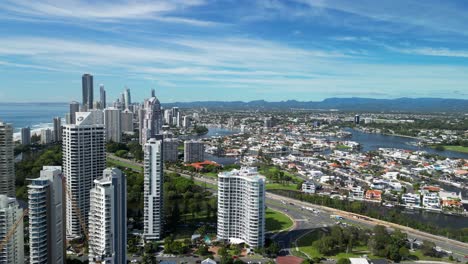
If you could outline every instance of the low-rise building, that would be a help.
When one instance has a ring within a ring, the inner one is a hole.
[[[365,199],[370,200],[377,201],[381,201],[382,197],[382,191],[378,190],[367,190],[365,194]]]
[[[302,185],[302,191],[305,193],[310,193],[314,194],[316,191],[316,186],[314,182],[312,181],[305,181]]]

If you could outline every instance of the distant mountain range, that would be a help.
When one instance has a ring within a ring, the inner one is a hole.
[[[305,102],[293,100],[274,102],[259,100],[247,102],[237,101],[203,101],[167,103],[162,106],[169,107],[177,106],[183,108],[199,108],[204,107],[214,109],[254,109],[275,110],[298,109],[335,110],[346,111],[397,112],[468,112],[468,100],[460,99],[424,98],[409,98],[387,99],[375,99],[351,97],[353,98],[329,98],[322,101],[309,101]]]

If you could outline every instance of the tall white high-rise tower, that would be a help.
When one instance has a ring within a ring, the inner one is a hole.
[[[163,209],[163,184],[164,180],[163,171],[163,139],[161,135],[159,135],[151,139],[144,145],[144,231],[143,236],[145,240],[158,240],[162,238],[163,226]]]
[[[101,177],[103,171],[106,165],[106,151],[105,128],[103,124],[103,116],[102,111],[94,111],[90,112],[76,112],[76,124],[66,125],[63,128],[63,173],[66,180],[66,186],[72,196],[67,196],[66,202],[67,224],[66,222],[67,237],[73,238],[82,236],[83,231],[80,225],[80,221],[78,213],[74,206],[80,211],[83,222],[87,222],[89,209],[89,192],[93,185],[94,180]],[[72,207],[72,200],[74,204]]]
[[[91,189],[90,194],[89,231],[89,259],[90,263],[127,263],[126,257],[127,235],[127,198],[126,177],[119,169],[113,168],[108,168],[103,171],[103,177],[94,181],[95,187]]]

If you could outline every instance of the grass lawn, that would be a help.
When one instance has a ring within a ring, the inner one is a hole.
[[[337,144],[336,149],[340,149],[347,150],[345,149],[350,149],[352,148],[346,145],[338,145]]]
[[[279,168],[273,165],[268,165],[270,166],[261,166],[259,170],[259,173],[263,175],[267,175],[276,171],[277,170],[283,171],[284,175],[291,177],[293,180],[297,181],[300,181],[301,179],[293,174],[289,172],[282,169],[277,169]]]
[[[468,147],[458,146],[444,146],[445,150],[460,152],[464,153],[468,153]]]
[[[431,257],[423,255],[421,251],[419,250],[415,250],[417,251],[410,252],[410,258],[412,258],[416,260],[436,261],[452,262],[456,262],[454,261],[450,261],[448,258],[448,257],[441,258]]]
[[[296,185],[297,184],[283,184],[273,183],[269,183],[266,185],[266,189],[269,190],[281,189],[284,190],[297,190]]]
[[[313,242],[321,238],[323,234],[323,230],[315,230],[300,238],[297,243],[299,251],[303,252],[307,254],[312,258],[321,258],[325,256],[319,252],[316,248],[312,246]],[[353,249],[353,252],[349,253],[340,253],[336,255],[332,256],[326,256],[326,257],[335,259],[337,260],[341,258],[346,258],[361,257],[366,254],[371,259],[380,257],[373,256],[368,250],[366,246],[358,246]]]
[[[273,210],[269,208],[266,211],[266,231],[276,232],[290,228],[293,224],[292,220],[286,215],[278,211]]]
[[[108,157],[107,159],[107,163],[110,165],[116,166],[118,167],[129,168],[135,171],[141,172],[143,168],[144,167],[140,166],[129,163],[114,159]]]
[[[208,177],[217,178],[218,173],[214,172],[205,172],[207,173],[202,173],[203,175]]]
[[[198,181],[194,179],[194,183],[199,186],[209,188],[207,189],[212,189],[217,190],[217,185],[212,184]]]

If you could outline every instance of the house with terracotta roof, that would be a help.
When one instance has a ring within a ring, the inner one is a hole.
[[[185,165],[187,166],[195,168],[196,170],[200,170],[204,168],[205,166],[212,165],[217,167],[221,166],[219,164],[213,161],[206,160],[202,162],[197,162]]]
[[[365,195],[365,199],[370,200],[377,201],[381,201],[382,197],[382,191],[378,190],[367,190]]]
[[[442,200],[441,203],[442,207],[457,208],[461,208],[463,205],[460,201],[452,199],[445,199],[447,200]]]

